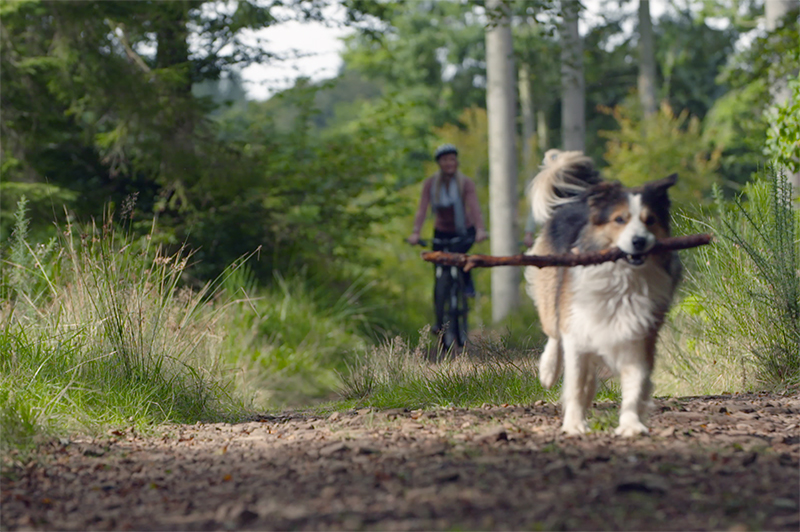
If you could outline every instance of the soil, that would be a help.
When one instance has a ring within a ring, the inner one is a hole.
[[[115,432],[103,437],[46,444],[29,464],[8,470],[2,480],[2,529],[114,530],[435,529],[799,530],[800,526],[800,395],[747,394],[655,400],[650,435],[628,440],[613,436],[617,405],[601,402],[593,411],[594,434],[570,438],[559,434],[559,409],[551,404],[485,406],[481,408],[339,412],[324,418],[290,412],[241,424],[214,424],[163,427],[158,436],[141,436],[132,430]]]

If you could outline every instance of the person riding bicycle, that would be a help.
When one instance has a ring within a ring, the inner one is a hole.
[[[458,149],[453,144],[443,144],[436,149],[434,157],[439,166],[439,170],[424,182],[418,209],[415,216],[412,235],[406,240],[413,245],[420,241],[420,231],[430,205],[434,218],[434,239],[452,239],[459,236],[464,238],[464,244],[451,247],[450,251],[462,253],[466,253],[474,242],[479,242],[488,238],[478,200],[474,182],[458,170]],[[465,272],[465,294],[474,298],[475,290],[470,272]],[[437,332],[441,327],[441,316],[437,316]],[[442,249],[441,245],[434,244],[433,249],[438,252]]]

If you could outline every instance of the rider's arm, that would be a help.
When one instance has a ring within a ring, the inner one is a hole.
[[[464,202],[468,217],[473,223],[477,232],[485,232],[485,227],[480,207],[477,196],[475,184],[472,180],[466,180],[464,188]]]
[[[419,204],[418,209],[415,216],[412,234],[419,235],[427,213],[430,203],[432,183],[432,178],[429,178],[424,182]]]

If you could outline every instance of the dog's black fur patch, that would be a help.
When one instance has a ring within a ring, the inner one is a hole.
[[[555,210],[547,228],[549,239],[554,248],[557,253],[567,253],[573,248],[577,241],[581,231],[588,222],[589,218],[589,209],[585,200],[573,203],[569,203],[559,207]]]
[[[632,191],[642,194],[642,202],[650,208],[657,217],[662,226],[669,231],[670,225],[670,209],[671,203],[668,194],[668,189],[676,183],[677,178],[677,174],[672,174],[666,178],[646,184]]]

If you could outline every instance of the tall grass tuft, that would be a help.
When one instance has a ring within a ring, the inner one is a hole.
[[[23,274],[9,276],[0,317],[0,411],[4,424],[2,445],[19,445],[23,435],[84,429],[94,430],[107,425],[147,425],[166,421],[189,422],[242,417],[246,409],[245,401],[234,393],[233,377],[222,363],[218,351],[220,341],[218,325],[222,305],[212,303],[216,293],[210,284],[196,291],[183,287],[180,281],[190,258],[183,249],[171,254],[154,245],[151,235],[135,238],[112,225],[110,214],[100,228],[93,223],[84,230],[69,224],[48,250],[29,245],[22,230],[15,234],[6,267]],[[20,203],[17,228],[24,228],[25,204]]]
[[[535,356],[529,349],[516,347],[514,342],[505,337],[495,338],[487,337],[468,347],[467,351],[456,356],[452,352],[436,357],[436,349],[426,338],[430,337],[429,330],[422,330],[420,343],[415,347],[408,346],[402,338],[395,338],[369,350],[342,375],[341,399],[358,406],[370,406],[379,408],[456,406],[461,407],[472,407],[484,404],[529,404],[537,400],[557,401],[559,389],[545,390],[539,382]],[[613,384],[601,383],[598,399],[618,399],[618,393]],[[433,362],[431,358],[443,358],[438,362]]]
[[[260,287],[245,265],[230,276],[222,285],[236,304],[226,309],[223,325],[227,333],[222,344],[224,355],[233,365],[243,368],[244,382],[256,397],[256,406],[263,408],[292,407],[319,400],[331,399],[340,385],[337,371],[344,370],[353,357],[353,353],[363,351],[371,342],[366,332],[375,329],[371,307],[361,302],[361,296],[370,286],[357,282],[340,289],[309,278],[302,272],[289,276],[276,275],[273,284]]]
[[[717,237],[715,244],[698,250],[693,254],[694,262],[689,265],[686,286],[687,295],[673,313],[676,323],[690,339],[683,347],[689,352],[680,360],[683,367],[701,364],[704,359],[726,359],[727,366],[737,369],[744,387],[765,387],[778,388],[800,384],[800,210],[793,208],[792,188],[785,176],[773,170],[745,187],[744,193],[730,202],[723,199],[719,190],[715,191],[715,215],[708,221],[694,217],[685,219],[688,231],[712,231]]]

